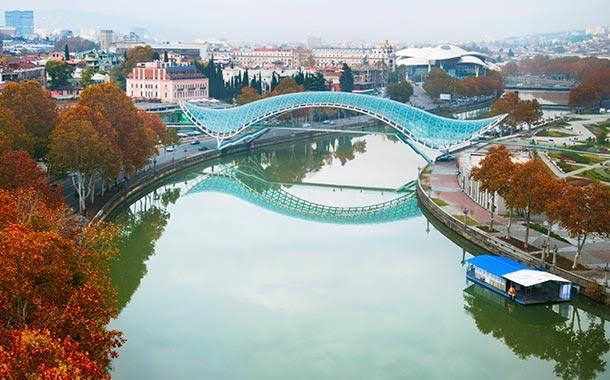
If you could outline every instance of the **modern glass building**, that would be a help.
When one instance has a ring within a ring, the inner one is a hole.
[[[407,48],[396,52],[396,66],[403,65],[407,67],[407,75],[409,79],[416,81],[422,81],[429,72],[434,68],[441,68],[449,74],[459,79],[471,76],[485,75],[487,71],[495,71],[500,69],[489,56],[478,52],[467,51],[456,46],[450,45],[442,45],[437,47],[415,48]]]
[[[10,11],[5,11],[5,25],[16,29],[16,36],[27,37],[33,34],[34,30],[34,12],[31,10],[14,10]]]

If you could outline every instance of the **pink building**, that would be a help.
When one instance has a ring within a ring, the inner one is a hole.
[[[128,76],[126,86],[127,94],[135,100],[159,100],[162,102],[177,102],[183,100],[190,100],[195,99],[208,98],[209,94],[208,89],[208,79],[198,72],[194,66],[173,66],[167,63],[156,61],[155,62],[139,63]]]

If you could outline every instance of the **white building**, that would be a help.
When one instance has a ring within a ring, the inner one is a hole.
[[[468,154],[463,154],[459,156],[457,161],[459,173],[458,180],[459,185],[468,196],[478,204],[488,210],[492,211],[491,194],[480,189],[480,183],[470,178],[472,169],[478,166],[485,157],[486,152],[481,151]],[[502,197],[496,195],[495,200],[495,210],[497,214],[507,214],[508,212]],[[531,159],[530,155],[526,152],[516,154],[513,158],[513,162],[518,163],[525,163]]]
[[[391,71],[395,66],[395,59],[394,48],[387,41],[373,48],[320,48],[312,49],[311,55],[316,66],[329,67],[337,67],[345,63],[353,67],[370,65],[374,67],[384,63]]]
[[[489,70],[497,71],[500,68],[495,64],[491,58],[484,54],[476,52],[470,52],[456,46],[444,44],[436,47],[414,48],[403,49],[396,52],[396,66],[403,65],[407,67],[407,77],[420,82],[433,68],[440,68],[456,78],[460,78],[483,75]]]
[[[241,66],[251,68],[263,68],[277,66],[295,67],[297,59],[295,55],[295,50],[291,49],[271,48],[256,48],[252,49],[240,49],[232,51],[232,59]]]

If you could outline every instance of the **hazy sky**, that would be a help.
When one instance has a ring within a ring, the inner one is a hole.
[[[36,26],[64,27],[76,30],[83,28],[114,28],[125,32],[135,26],[146,28],[153,35],[169,39],[221,38],[259,42],[287,41],[302,42],[308,35],[320,35],[327,41],[367,40],[373,42],[385,39],[412,43],[444,41],[481,40],[544,32],[562,31],[610,24],[610,0],[463,0],[459,1],[441,0],[306,0],[171,0],[105,0],[101,1],[65,0],[1,0],[0,10],[15,9],[32,9],[37,12],[35,19]]]

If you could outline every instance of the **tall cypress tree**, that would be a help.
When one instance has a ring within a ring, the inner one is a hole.
[[[248,86],[250,83],[249,74],[247,69],[246,69],[243,74],[242,85],[243,86]]]
[[[257,88],[256,88],[259,95],[263,95],[263,86],[261,73],[259,71],[259,74],[257,84]]]
[[[273,91],[277,86],[279,82],[277,76],[277,75],[275,71],[273,71],[270,85],[270,91]]]
[[[350,67],[345,63],[344,62],[342,69],[342,75],[341,73],[339,80],[342,93],[343,92],[352,92],[354,88],[354,80],[352,72]]]

